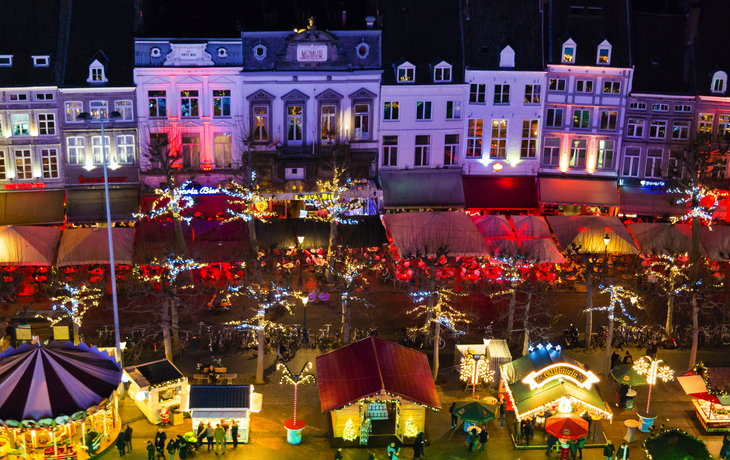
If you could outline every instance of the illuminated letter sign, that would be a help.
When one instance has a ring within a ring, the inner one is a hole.
[[[175,192],[182,195],[190,195],[194,196],[201,195],[213,195],[224,194],[219,188],[207,186],[201,186],[193,188],[191,187],[183,189],[179,189]],[[170,193],[170,189],[166,189],[162,190],[158,189],[156,191],[157,194]]]
[[[327,45],[301,45],[297,47],[297,61],[306,62],[322,62],[327,60]]]
[[[529,384],[531,390],[542,387],[549,382],[558,379],[564,379],[569,380],[577,385],[586,389],[590,389],[593,383],[599,383],[597,376],[590,371],[586,371],[576,366],[566,363],[557,363],[549,366],[538,372],[533,371],[522,380],[522,383]]]

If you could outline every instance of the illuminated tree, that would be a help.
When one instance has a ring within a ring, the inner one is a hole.
[[[367,272],[372,268],[371,259],[365,257],[361,254],[358,255],[355,250],[344,250],[338,254],[333,265],[328,268],[335,276],[335,289],[339,290],[341,294],[342,310],[342,318],[341,335],[342,339],[345,344],[349,343],[350,339],[351,302],[360,302],[370,306],[370,303],[360,296],[356,295],[356,292],[362,291],[368,283],[366,276]]]
[[[463,357],[462,357],[460,365],[460,380],[467,382],[467,385],[472,385],[472,398],[475,399],[475,390],[476,386],[483,382],[486,383],[493,381],[493,377],[494,371],[490,370],[489,362],[486,355],[476,355],[468,349]]]
[[[675,299],[681,293],[689,290],[689,279],[687,258],[680,255],[662,254],[658,254],[646,260],[647,267],[644,272],[650,282],[655,283],[661,287],[667,295],[667,317],[665,325],[665,330],[668,335],[672,335],[673,323],[673,318],[675,306]]]
[[[415,422],[413,416],[411,415],[406,421],[406,422],[404,426],[404,437],[416,437],[418,434],[418,430],[415,424]]]
[[[312,374],[305,373],[312,370],[312,362],[307,362],[298,373],[295,374],[291,372],[287,365],[280,363],[277,364],[277,370],[282,370],[283,375],[279,384],[289,384],[293,385],[295,390],[294,397],[294,408],[293,423],[296,427],[297,413],[297,405],[298,385],[316,382],[316,377]]]
[[[79,344],[79,329],[81,326],[83,317],[89,309],[99,305],[99,300],[102,296],[102,290],[98,288],[89,287],[84,284],[76,287],[63,283],[59,290],[66,293],[50,298],[53,303],[52,310],[55,312],[60,312],[60,315],[56,315],[52,318],[47,318],[51,323],[52,327],[64,319],[68,318],[72,321],[74,343]]]
[[[343,439],[346,441],[354,441],[357,439],[358,435],[351,417],[350,417],[346,423],[343,433]]]
[[[606,311],[608,314],[609,325],[604,358],[604,371],[605,375],[609,375],[610,369],[610,359],[614,328],[614,321],[617,314],[621,315],[621,321],[629,320],[634,322],[635,318],[628,312],[626,303],[624,302],[628,300],[632,306],[639,307],[638,302],[638,296],[631,290],[622,286],[616,285],[599,286],[602,294],[609,294],[609,305],[604,307],[593,307],[592,311]]]

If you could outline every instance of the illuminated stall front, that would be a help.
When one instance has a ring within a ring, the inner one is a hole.
[[[692,403],[699,420],[707,432],[730,432],[730,375],[730,367],[718,367],[706,366],[700,362],[691,370],[677,379],[686,393],[693,397]]]
[[[184,407],[186,411],[190,411],[192,416],[192,431],[197,433],[197,427],[201,422],[206,426],[209,422],[214,429],[217,424],[232,426],[234,421],[238,424],[238,443],[249,443],[250,423],[250,412],[260,412],[262,405],[262,394],[254,392],[254,385],[230,386],[221,386],[191,385],[189,392],[189,403]],[[233,441],[232,434],[230,428],[226,433],[228,443]]]
[[[148,363],[124,368],[123,380],[129,383],[128,393],[134,399],[137,406],[152,424],[156,424],[169,416],[174,425],[179,423],[173,417],[174,408],[182,406],[188,391],[187,379],[172,362],[166,359],[162,359]]]

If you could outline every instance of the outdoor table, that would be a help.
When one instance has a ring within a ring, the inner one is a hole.
[[[623,439],[629,444],[637,441],[635,435],[636,429],[642,424],[636,420],[630,419],[623,422],[627,428],[627,433]]]
[[[488,396],[483,399],[485,403],[492,405],[496,405],[498,402],[497,398],[496,398],[492,396]]]

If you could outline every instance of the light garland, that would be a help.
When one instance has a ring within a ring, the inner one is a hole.
[[[615,307],[619,305],[622,315],[634,322],[635,318],[628,313],[624,301],[628,299],[632,305],[636,305],[638,308],[642,308],[637,305],[638,297],[634,292],[621,286],[609,286],[605,287],[601,285],[598,287],[601,289],[600,293],[602,294],[609,293],[609,306],[601,307],[593,307],[584,311],[608,311],[608,320],[613,320],[615,315]]]
[[[257,219],[263,222],[271,218],[277,216],[275,212],[269,210],[272,197],[266,197],[261,195],[258,184],[255,184],[256,177],[256,173],[254,170],[251,175],[251,187],[245,187],[237,183],[233,184],[233,190],[226,188],[221,189],[223,193],[236,199],[232,204],[242,205],[243,211],[238,211],[227,208],[227,212],[231,216],[223,222],[229,222],[237,220],[242,220],[247,222],[253,219]]]
[[[712,388],[711,382],[709,378],[709,374],[703,362],[701,362],[696,365],[692,368],[693,373],[702,377],[706,387],[707,393],[711,395],[722,396],[726,397],[730,395],[727,391],[723,390],[716,390]]]
[[[194,203],[194,199],[185,192],[192,181],[186,181],[179,187],[175,188],[173,187],[161,190],[161,195],[152,203],[152,208],[148,214],[140,213],[134,213],[133,216],[138,219],[147,218],[152,220],[169,214],[172,218],[184,221],[189,223],[193,217],[185,217],[182,215],[184,211],[193,207]],[[163,206],[161,202],[168,200]]]
[[[265,329],[268,327],[281,327],[276,323],[264,319],[264,316],[269,309],[276,305],[280,305],[284,307],[291,316],[293,313],[292,309],[295,305],[297,300],[303,296],[301,292],[279,286],[272,282],[268,285],[261,286],[258,290],[251,286],[245,286],[237,285],[228,287],[229,299],[236,296],[243,295],[249,297],[257,302],[257,307],[252,309],[257,314],[254,318],[242,321],[230,321],[225,323],[226,325],[233,326],[237,328],[251,328],[256,330]]]
[[[718,207],[719,201],[717,193],[702,185],[698,185],[684,190],[677,188],[669,190],[667,193],[684,193],[686,196],[677,200],[676,203],[681,205],[684,204],[690,206],[687,212],[684,216],[678,217],[672,217],[670,222],[685,221],[691,220],[696,217],[709,226],[710,230],[714,210]],[[708,197],[712,198],[712,205],[706,206],[701,204],[702,200]]]
[[[684,280],[688,282],[689,278],[686,272],[691,263],[681,264],[679,258],[668,254],[658,254],[649,261],[650,264],[646,271],[646,273],[656,277],[668,286],[667,291],[670,295],[677,295],[684,291],[688,291],[689,287],[687,283],[677,286]]]
[[[282,370],[283,374],[281,379],[280,384],[285,384],[283,383],[294,385],[295,389],[294,400],[294,410],[293,423],[296,427],[296,422],[298,391],[298,386],[301,384],[312,383],[316,382],[316,377],[312,374],[304,374],[312,369],[312,362],[307,362],[297,374],[292,373],[286,364],[282,363],[277,363],[277,370]]]
[[[327,181],[318,180],[317,185],[319,192],[318,194],[307,196],[305,200],[306,205],[314,206],[319,210],[325,211],[323,214],[315,213],[315,215],[307,218],[318,220],[330,223],[335,222],[339,224],[356,224],[358,220],[342,218],[342,216],[349,212],[357,211],[363,208],[362,200],[357,198],[353,198],[346,200],[342,198],[342,194],[350,190],[352,186],[351,180],[347,179],[343,185],[340,184],[344,170],[335,167],[333,180]]]
[[[646,380],[649,387],[646,412],[649,413],[651,393],[653,385],[656,384],[657,378],[665,382],[674,380],[674,371],[666,365],[662,365],[661,363],[667,364],[662,360],[653,359],[647,355],[634,362],[633,369],[637,374],[646,376]]]
[[[642,442],[642,449],[647,459],[648,460],[653,460],[653,456],[649,452],[647,446],[647,442],[655,440],[672,432],[677,432],[693,440],[701,443],[705,451],[706,456],[711,460],[715,458],[709,451],[704,441],[679,428],[674,427],[672,428],[656,428],[645,441]]]
[[[467,349],[464,357],[461,358],[460,373],[460,380],[467,382],[472,385],[472,398],[475,399],[475,387],[482,381],[485,383],[492,382],[494,373],[490,368],[489,363],[485,355],[476,355],[469,349]]]
[[[161,273],[153,275],[148,275],[142,274],[138,266],[133,267],[135,273],[143,282],[160,282],[166,277],[171,284],[176,280],[177,276],[184,272],[205,267],[208,264],[197,263],[192,259],[188,259],[178,256],[176,257],[169,257],[162,260],[155,258],[147,265],[163,270],[167,270],[167,276]]]
[[[91,289],[82,284],[80,287],[76,288],[64,283],[63,288],[70,294],[51,298],[51,300],[58,303],[52,306],[52,311],[63,311],[64,314],[56,318],[48,318],[41,315],[36,315],[36,317],[48,319],[51,323],[52,327],[68,316],[77,326],[81,326],[83,316],[91,308],[99,305],[99,300],[102,296],[102,289],[93,288]]]
[[[182,378],[175,379],[168,381],[156,384],[151,384],[147,386],[147,391],[149,391],[157,388],[169,386],[173,386],[179,384],[185,383],[188,381],[187,377],[180,377]]]
[[[438,296],[437,300],[433,306],[423,305],[419,305],[406,313],[409,314],[415,314],[417,318],[426,315],[431,314],[430,322],[419,328],[410,329],[426,333],[430,333],[430,323],[437,323],[445,327],[453,333],[458,335],[465,334],[465,331],[458,329],[457,324],[468,324],[471,322],[466,314],[458,311],[450,305],[454,297],[459,296],[465,296],[468,294],[457,293],[450,290],[440,290],[433,293]],[[413,295],[414,300],[423,301],[430,296],[424,296],[420,295],[415,297]]]
[[[418,430],[416,426],[415,427],[415,422],[413,417],[411,414],[407,420],[404,427],[404,437],[416,437],[418,434]]]

